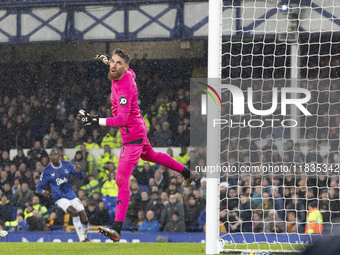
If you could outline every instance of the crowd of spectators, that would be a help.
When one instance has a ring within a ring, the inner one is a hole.
[[[111,117],[110,100],[110,85],[106,78],[106,70],[96,63],[52,63],[44,62],[38,63],[29,63],[18,68],[22,75],[16,75],[12,69],[4,65],[5,75],[1,78],[3,82],[12,83],[5,90],[1,97],[0,110],[1,135],[0,177],[1,195],[3,200],[0,204],[0,223],[3,227],[30,230],[41,230],[52,229],[65,223],[64,213],[54,205],[52,201],[36,194],[36,188],[40,174],[49,161],[49,156],[45,149],[58,148],[62,160],[69,160],[80,165],[86,173],[85,181],[72,179],[77,194],[84,204],[91,225],[104,225],[113,220],[105,197],[117,197],[117,186],[115,182],[115,171],[119,158],[112,152],[112,148],[120,148],[121,144],[119,128],[102,128],[98,127],[88,128],[81,127],[75,120],[76,113],[81,108],[102,117]],[[172,65],[168,64],[155,63],[144,60],[132,60],[131,66],[137,75],[137,83],[139,87],[141,112],[147,124],[150,142],[157,147],[182,147],[180,155],[173,155],[171,148],[168,149],[168,154],[185,164],[189,159],[188,147],[190,142],[190,129],[188,81],[192,68],[189,60],[181,59]],[[204,202],[200,200],[199,204],[190,202],[188,197],[195,191],[181,188],[182,177],[177,173],[147,162],[140,162],[133,173],[134,177],[131,181],[131,200],[125,225],[138,227],[146,219],[139,231],[150,231],[144,225],[153,220],[157,220],[160,230],[177,231],[199,228],[197,220],[185,217],[185,210],[190,215],[195,211],[196,217],[204,208]],[[68,158],[64,153],[64,148],[77,148],[74,158]],[[104,152],[97,159],[87,149],[103,148]],[[11,160],[9,156],[9,149],[17,149],[17,155]],[[30,148],[26,156],[22,148]],[[201,187],[199,181],[196,190]]]
[[[91,225],[104,225],[112,222],[112,213],[105,197],[116,197],[115,170],[119,158],[111,150],[121,146],[120,131],[116,128],[81,127],[75,120],[76,111],[83,109],[103,117],[111,117],[110,85],[106,80],[106,70],[99,65],[91,63],[53,63],[43,62],[17,66],[15,72],[3,64],[4,75],[0,78],[2,83],[8,83],[0,99],[0,138],[1,142],[0,173],[1,196],[0,211],[0,224],[20,230],[52,230],[65,224],[65,216],[61,210],[55,207],[52,201],[37,195],[35,191],[42,170],[50,162],[46,149],[57,147],[62,159],[78,163],[86,173],[85,181],[73,180],[74,188],[85,207]],[[339,177],[328,172],[323,175],[313,176],[297,174],[259,176],[246,174],[222,177],[220,210],[221,232],[303,232],[309,203],[316,202],[323,215],[325,224],[336,222],[340,212],[339,195]],[[222,148],[221,161],[237,167],[267,164],[304,166],[322,163],[335,168],[339,162],[339,113],[338,90],[335,84],[310,81],[302,81],[302,86],[313,93],[312,102],[306,107],[313,113],[312,117],[301,118],[304,127],[299,129],[302,138],[307,138],[306,152],[301,150],[300,143],[288,140],[289,135],[286,128],[222,128]],[[148,137],[153,146],[168,148],[168,154],[189,167],[206,165],[206,148],[199,142],[204,141],[206,118],[200,114],[198,104],[189,103],[190,94],[188,80],[195,66],[186,59],[177,60],[174,65],[169,66],[151,62],[144,60],[132,60],[131,66],[137,74],[141,113],[148,127]],[[180,174],[142,160],[134,170],[130,185],[131,199],[125,223],[126,228],[142,231],[201,231],[205,225],[206,178],[196,182],[189,188],[180,187],[183,179]],[[270,102],[270,94],[264,93],[263,98],[260,94],[254,96],[254,102]],[[63,148],[77,148],[74,158],[66,158]],[[104,152],[97,159],[87,149],[103,148]],[[190,142],[190,134],[193,130],[200,132],[199,139]],[[320,156],[320,146],[330,146],[327,155]],[[285,139],[282,151],[275,143],[276,138]],[[270,87],[270,83],[259,82],[261,87],[253,89],[259,91]],[[181,147],[180,155],[173,155],[171,146]],[[17,148],[17,154],[11,161],[8,150]],[[262,147],[255,141],[265,138],[268,142]],[[228,103],[222,107],[222,113],[227,114]],[[26,156],[21,148],[31,148]],[[196,146],[193,150],[188,150],[188,146]]]
[[[229,185],[222,185],[220,196],[221,196],[220,211],[221,209],[221,222],[230,232],[281,233],[285,232],[292,233],[304,233],[307,220],[308,206],[316,207],[321,212],[325,231],[334,233],[338,231],[340,219],[339,180],[338,174],[333,175],[321,174],[309,175],[301,172],[300,174],[294,174],[278,175],[272,174],[262,175],[254,175],[244,174],[238,177],[234,176],[229,178]]]

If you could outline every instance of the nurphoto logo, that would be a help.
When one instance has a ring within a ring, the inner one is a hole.
[[[298,109],[306,116],[310,116],[311,114],[303,104],[306,104],[311,98],[311,93],[307,89],[301,88],[295,88],[289,87],[283,88],[279,91],[277,87],[272,87],[272,104],[270,109],[257,109],[254,107],[253,96],[253,91],[252,87],[248,87],[246,92],[243,92],[239,87],[232,85],[221,84],[220,88],[226,89],[231,93],[232,97],[231,105],[233,106],[232,113],[233,116],[244,116],[246,113],[246,105],[248,111],[254,116],[268,116],[274,113],[277,109],[281,109],[280,114],[282,116],[288,116],[287,111],[289,104]],[[213,126],[222,125],[226,125],[242,127],[260,127],[264,126],[266,122],[270,124],[273,128],[275,123],[279,121],[282,127],[295,127],[298,125],[298,121],[294,119],[260,119],[252,118],[248,120],[242,119],[236,122],[231,119],[220,118],[222,119],[213,119]],[[206,86],[204,88],[198,87],[206,93],[206,94],[201,94],[201,115],[207,115],[207,93],[211,97],[217,106],[217,103],[213,94],[209,90],[209,89],[215,94],[219,101],[221,106],[223,107],[221,97],[213,87],[203,82],[197,82],[194,84]],[[291,98],[291,95],[296,95],[296,98]],[[280,103],[278,99],[280,93]],[[246,102],[247,97],[247,104]]]

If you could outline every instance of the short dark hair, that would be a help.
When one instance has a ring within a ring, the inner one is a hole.
[[[123,59],[124,59],[125,63],[129,65],[130,63],[131,58],[130,57],[125,51],[119,48],[117,48],[113,50],[112,55],[113,57],[113,55],[117,55]]]
[[[194,194],[189,194],[188,197],[188,201],[190,198],[194,198],[192,199],[196,200],[196,198]]]

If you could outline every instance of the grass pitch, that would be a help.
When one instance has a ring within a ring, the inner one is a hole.
[[[12,242],[8,243],[0,243],[0,253],[8,255],[23,255],[27,254],[42,255],[98,255],[104,255],[108,254],[113,255],[122,255],[126,254],[133,255],[182,255],[205,254],[205,244],[197,243],[46,243],[17,243]],[[246,250],[246,249],[254,251],[255,249],[268,250],[302,250],[307,247],[297,244],[269,244],[260,244],[226,244],[225,249],[237,250],[242,249]]]
[[[104,255],[108,254],[113,255],[122,255],[126,254],[133,255],[182,255],[205,254],[205,244],[197,243],[0,243],[0,254],[13,255],[22,255],[26,254],[43,255],[98,255]],[[223,248],[233,250],[242,250],[255,251],[259,249],[262,250],[275,250],[280,251],[299,250],[304,250],[307,246],[298,244],[268,244],[262,243],[258,244],[252,243],[254,244],[228,244]],[[275,254],[281,254],[280,252],[276,252]]]
[[[299,251],[301,252],[305,250],[308,246],[309,245],[299,244],[293,244],[281,243],[283,244],[277,243],[273,244],[263,243],[253,243],[249,244],[226,244],[223,249],[226,249],[231,250],[231,254],[233,249],[234,250],[240,250],[257,251],[255,250],[267,251],[271,253],[270,251],[275,251],[275,254],[285,254],[284,251]],[[282,251],[282,253],[279,252]]]
[[[142,254],[151,255],[182,255],[205,254],[205,244],[187,243],[46,243],[16,243],[13,242],[9,243],[0,243],[0,254],[9,255],[24,255],[28,254],[41,255],[95,255],[123,255],[127,254],[132,255],[144,255]]]

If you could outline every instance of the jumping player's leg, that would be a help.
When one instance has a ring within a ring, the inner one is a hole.
[[[79,215],[80,220],[82,228],[82,232],[85,238],[85,241],[89,241],[88,237],[87,239],[88,227],[89,223],[88,220],[85,210],[83,210],[78,213]]]
[[[146,141],[146,142],[143,147],[143,151],[141,157],[142,159],[146,161],[150,161],[166,167],[176,171],[180,173],[184,170],[185,167],[181,164],[172,158],[168,155],[164,153],[154,151],[149,141]]]
[[[119,242],[121,229],[125,218],[129,204],[130,198],[130,194],[129,181],[136,164],[137,164],[142,151],[143,145],[130,145],[121,147],[121,148],[118,166],[116,176],[116,183],[118,187],[118,195],[117,200],[115,220],[113,224],[111,229],[103,227],[99,227],[98,229],[100,233],[110,238],[115,242]]]
[[[195,172],[196,171],[191,171],[186,167],[181,164],[172,158],[168,155],[164,153],[154,151],[149,141],[146,139],[141,157],[144,160],[154,162],[158,164],[162,165],[168,168],[176,171],[182,174],[185,179],[182,184],[182,186],[187,187],[189,187],[192,181],[198,178],[200,178],[199,173]]]
[[[89,222],[86,214],[85,209],[79,198],[75,198],[71,200],[72,206],[77,210],[81,225],[81,230],[84,237],[84,242],[90,242],[90,239],[87,238],[88,226]]]
[[[82,204],[78,198],[72,199],[74,200],[70,200],[63,198],[58,200],[57,199],[56,203],[58,206],[64,210],[64,212],[69,213],[72,218],[73,224],[80,241],[83,242],[90,241],[87,237],[87,227],[85,230],[82,224],[87,225],[88,225],[88,220],[86,215],[85,210]]]

